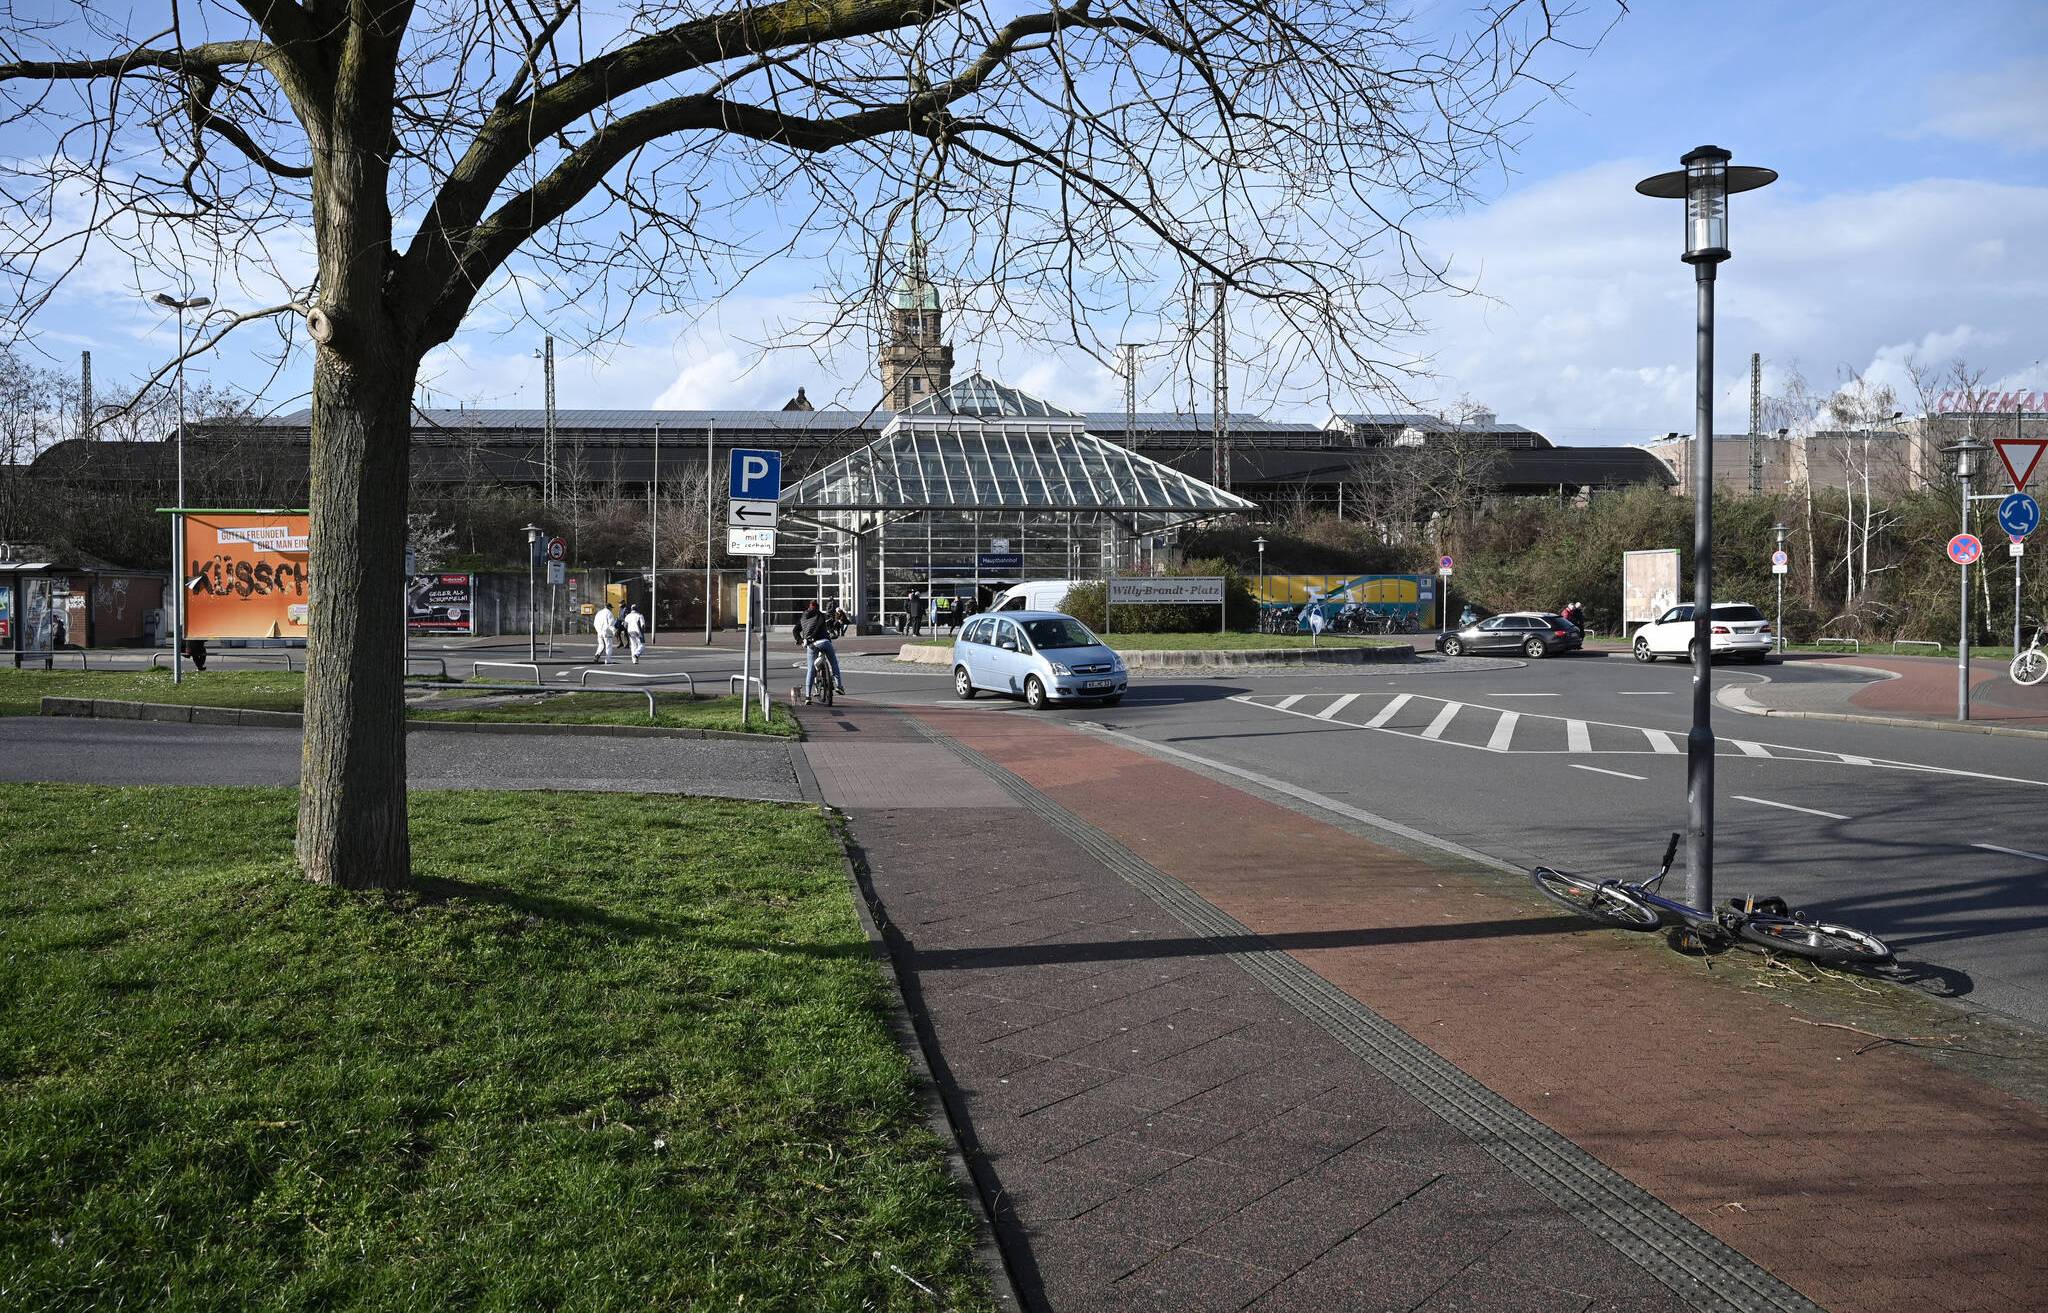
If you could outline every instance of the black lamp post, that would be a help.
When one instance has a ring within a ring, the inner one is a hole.
[[[1683,169],[1656,175],[1637,184],[1636,191],[1649,197],[1684,200],[1685,248],[1682,260],[1695,268],[1697,308],[1696,357],[1696,413],[1692,487],[1695,504],[1692,726],[1688,735],[1688,815],[1687,854],[1692,905],[1705,909],[1713,907],[1712,875],[1715,744],[1711,723],[1712,494],[1712,417],[1715,268],[1730,257],[1727,235],[1728,197],[1733,193],[1761,188],[1778,177],[1771,169],[1730,165],[1731,153],[1716,146],[1700,146],[1680,157]]]

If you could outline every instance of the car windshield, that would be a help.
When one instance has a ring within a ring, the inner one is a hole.
[[[1766,619],[1756,607],[1749,605],[1716,605],[1712,612],[1715,619],[1740,622],[1756,622]]]
[[[1022,627],[1035,648],[1042,650],[1091,646],[1097,645],[1099,640],[1078,621],[1068,618],[1047,618],[1022,622]]]

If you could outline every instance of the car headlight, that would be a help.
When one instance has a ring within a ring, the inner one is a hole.
[[[1050,669],[1056,676],[1068,676],[1072,674],[1071,669],[1065,665],[1058,662],[1049,662]]]

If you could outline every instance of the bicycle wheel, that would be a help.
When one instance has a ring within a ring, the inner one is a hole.
[[[2010,676],[2014,683],[2024,686],[2030,686],[2038,683],[2048,676],[2048,653],[2038,648],[2021,652],[2012,662]]]
[[[830,663],[821,657],[814,663],[813,674],[813,687],[818,701],[824,706],[831,707],[834,701],[835,689]]]
[[[1891,960],[1893,953],[1880,939],[1860,931],[1830,924],[1775,917],[1751,917],[1740,925],[1739,932],[1743,938],[1760,945],[1829,964],[1869,964]]]
[[[1656,930],[1663,920],[1657,909],[1612,883],[1602,883],[1545,867],[1537,867],[1530,872],[1535,888],[1548,899],[1576,915],[1620,928],[1641,931]]]

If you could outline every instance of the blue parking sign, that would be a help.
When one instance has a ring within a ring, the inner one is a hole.
[[[780,497],[780,451],[735,448],[730,452],[729,483],[730,496],[734,499],[772,501]]]

